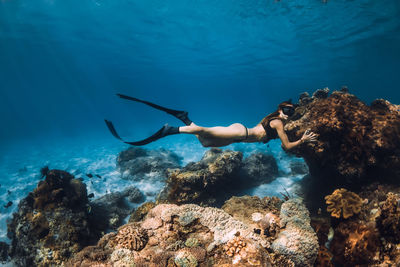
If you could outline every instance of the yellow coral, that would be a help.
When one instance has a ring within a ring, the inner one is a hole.
[[[326,203],[328,206],[327,211],[331,213],[331,216],[338,218],[342,216],[345,220],[355,214],[360,213],[362,204],[362,199],[355,193],[342,188],[335,190],[332,194],[325,197]]]

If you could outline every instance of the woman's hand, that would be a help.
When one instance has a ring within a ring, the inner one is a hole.
[[[317,136],[316,134],[312,132],[308,129],[309,130],[306,130],[301,138],[302,142],[302,143],[309,142],[316,142],[317,140]]]

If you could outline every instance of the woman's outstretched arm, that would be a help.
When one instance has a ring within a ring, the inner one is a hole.
[[[293,148],[305,142],[315,142],[317,137],[315,133],[309,132],[305,132],[302,137],[298,140],[293,142],[290,142],[286,133],[284,129],[283,123],[279,120],[274,120],[270,122],[272,128],[275,128],[282,143],[282,147],[286,150],[292,149]]]

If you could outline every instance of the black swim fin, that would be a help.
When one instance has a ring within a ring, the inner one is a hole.
[[[146,101],[133,97],[128,96],[121,94],[117,94],[120,98],[143,103],[150,106],[154,108],[165,112],[174,116],[180,120],[186,125],[190,125],[192,122],[188,117],[188,112],[186,111],[182,111],[170,109],[166,108],[150,102]]]
[[[136,146],[140,146],[148,144],[168,135],[179,134],[179,128],[177,127],[173,127],[167,124],[166,124],[159,130],[156,133],[149,137],[143,140],[134,142],[128,142],[123,140],[117,133],[111,121],[105,120],[107,126],[113,136],[122,141],[125,143]]]

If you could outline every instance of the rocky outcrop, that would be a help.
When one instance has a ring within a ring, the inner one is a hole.
[[[249,156],[243,160],[242,165],[240,177],[241,182],[247,184],[247,186],[255,186],[271,182],[278,176],[278,166],[275,159],[272,155],[261,153],[254,153]]]
[[[99,233],[91,231],[91,227],[88,211],[88,203],[86,185],[65,171],[57,170],[51,170],[46,173],[46,179],[39,182],[35,190],[31,193],[19,203],[17,212],[13,214],[13,217],[8,226],[8,236],[11,240],[11,256],[17,266],[47,266],[54,265],[58,266],[69,258],[72,254],[76,253],[81,249],[99,238]]]
[[[289,165],[289,166],[291,170],[291,174],[294,175],[305,175],[309,173],[308,166],[303,162],[295,161],[291,161]]]
[[[149,150],[137,147],[130,147],[130,148],[119,153],[117,160],[117,168],[122,175],[122,179],[135,180],[140,180],[144,178],[148,179],[153,177],[158,180],[161,176],[165,178],[167,168],[179,168],[182,159],[177,155],[171,151],[165,149],[153,150]]]
[[[121,192],[114,192],[103,196],[95,200],[90,203],[91,209],[91,216],[94,221],[99,222],[95,225],[99,231],[106,231],[110,229],[116,230],[120,226],[122,225],[123,221],[134,209],[132,205],[134,203],[138,203],[142,202],[146,198],[140,190],[135,187],[130,187]]]
[[[129,219],[129,223],[141,221],[147,214],[150,210],[156,206],[157,205],[153,202],[145,202],[134,211],[131,215]]]
[[[335,188],[344,187],[356,191],[371,181],[393,181],[398,182],[400,178],[400,106],[392,104],[385,100],[376,100],[369,107],[355,96],[348,93],[347,90],[337,91],[328,96],[327,89],[322,92],[317,92],[312,98],[304,94],[300,100],[300,104],[291,120],[285,126],[285,130],[288,134],[290,140],[296,140],[300,138],[305,130],[309,129],[319,135],[316,143],[306,143],[290,151],[304,158],[310,170],[310,179],[304,181],[308,190],[315,189],[313,194],[326,195]]]
[[[237,180],[239,171],[241,167],[242,153],[228,150],[223,151],[220,149],[215,148],[206,152],[201,160],[195,163],[190,163],[183,168],[170,171],[168,176],[167,185],[158,197],[158,202],[163,202],[180,204],[193,203],[205,205],[215,205],[221,201],[225,200],[227,191],[231,191],[234,184]]]
[[[144,220],[122,226],[117,232],[105,235],[96,246],[91,246],[84,249],[68,262],[67,266],[129,266],[133,264],[137,266],[278,266],[312,266],[312,260],[314,253],[318,248],[318,242],[312,247],[314,239],[309,227],[309,219],[304,207],[299,200],[292,200],[282,204],[281,214],[284,222],[283,230],[294,234],[294,228],[297,235],[305,234],[305,238],[311,238],[303,243],[296,242],[302,237],[291,238],[288,244],[291,253],[280,253],[283,249],[274,250],[269,239],[269,235],[255,232],[252,226],[233,217],[221,209],[188,204],[179,206],[172,204],[160,204],[150,210]],[[275,211],[282,202],[270,199],[253,199],[253,207],[261,213],[270,212],[269,207]],[[293,225],[301,221],[303,232],[298,231]],[[230,203],[231,210],[240,210],[234,208],[234,203]],[[305,260],[301,263],[292,261],[298,259]],[[235,203],[241,203],[237,199]]]
[[[180,169],[171,170],[168,175],[167,185],[158,197],[158,203],[164,202],[180,204],[193,203],[204,205],[219,206],[227,199],[244,189],[263,183],[271,182],[278,174],[278,168],[275,159],[271,156],[260,153],[256,153],[251,155],[242,161],[243,156],[241,152],[226,150],[222,150],[218,148],[214,148],[207,151],[199,162],[193,162]]]

